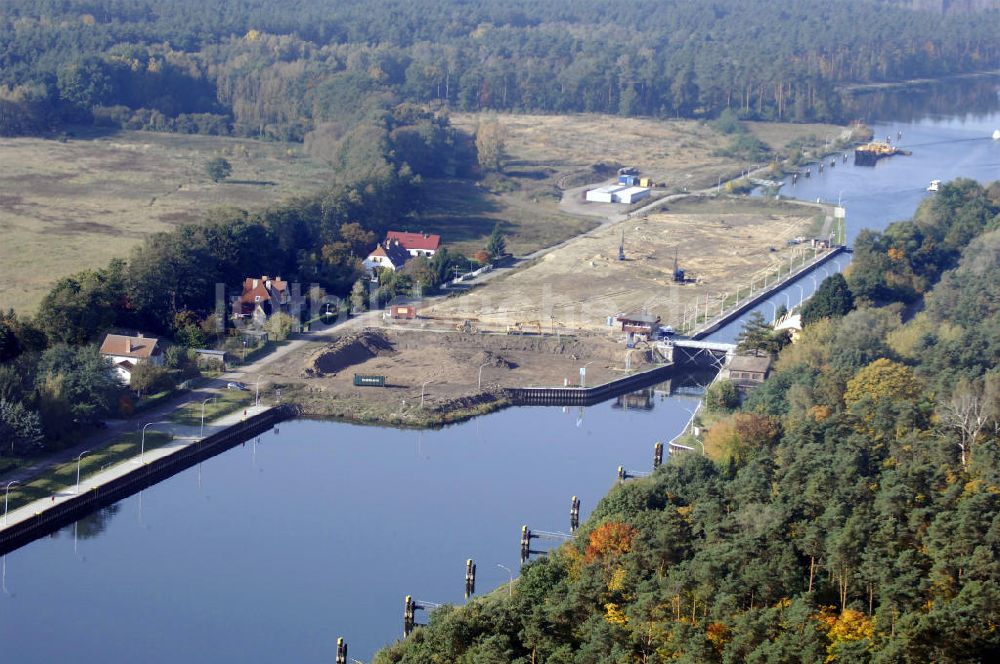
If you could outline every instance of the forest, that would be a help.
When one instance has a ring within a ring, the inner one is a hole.
[[[595,112],[660,117],[710,117],[729,107],[745,118],[846,121],[839,86],[990,70],[1000,65],[1000,12],[986,4],[980,12],[946,11],[944,16],[872,0],[774,2],[770,0],[671,0],[653,5],[584,0],[537,3],[520,0],[371,0],[272,2],[245,0],[218,3],[189,0],[8,0],[0,11],[0,136],[65,131],[74,124],[304,140],[314,130],[341,133],[376,103],[414,102],[467,111]]]
[[[619,483],[597,506],[574,539],[524,565],[509,597],[505,588],[462,606],[433,611],[429,624],[376,655],[377,664],[431,662],[585,664],[609,662],[992,662],[1000,652],[1000,366],[1000,182],[986,187],[964,179],[941,187],[942,196],[925,202],[913,219],[861,240],[848,279],[835,274],[819,295],[799,341],[775,344],[776,372],[740,404],[708,400],[704,457],[698,450],[674,456],[650,476]]]

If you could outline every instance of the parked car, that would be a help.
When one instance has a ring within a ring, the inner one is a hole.
[[[249,388],[244,383],[240,382],[229,382],[226,386],[227,389],[232,390],[248,391]]]

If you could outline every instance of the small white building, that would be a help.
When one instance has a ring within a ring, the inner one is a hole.
[[[637,202],[650,196],[650,189],[645,187],[630,187],[614,193],[617,202],[624,204],[631,204]]]
[[[627,189],[627,186],[619,185],[611,185],[587,191],[585,197],[587,201],[594,202],[598,202],[611,203],[616,202],[615,196],[616,192]]]
[[[586,192],[586,201],[595,202],[632,204],[650,196],[650,188],[644,187],[621,185],[610,185],[594,189]]]
[[[130,384],[132,371],[137,364],[146,363],[162,366],[163,362],[163,354],[156,338],[146,337],[140,333],[136,336],[109,334],[105,337],[100,349],[100,354],[112,361],[115,373],[126,386]]]

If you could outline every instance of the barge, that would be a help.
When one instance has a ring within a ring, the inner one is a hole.
[[[872,142],[855,148],[855,166],[874,166],[881,158],[897,155],[911,155],[912,153],[894,146],[887,142]]]

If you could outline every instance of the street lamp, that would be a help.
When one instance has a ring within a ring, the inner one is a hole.
[[[80,468],[82,456],[90,452],[89,450],[86,450],[77,455],[77,470],[76,491],[76,495],[79,495],[80,475]]]
[[[420,407],[423,408],[424,404],[425,386],[433,381],[429,380],[422,383],[421,388],[420,403]]]
[[[202,401],[201,416],[200,438],[204,438],[204,429],[205,407],[207,402],[214,401],[218,398],[216,397],[211,397]]]
[[[141,446],[139,464],[143,463],[144,453],[144,444],[146,428],[152,425],[157,424],[165,424],[168,422],[164,422],[150,422],[143,426],[142,431]]]
[[[481,364],[479,368],[478,375],[478,388],[481,392],[482,382],[482,374],[483,368],[487,366],[490,362],[486,362]]]
[[[586,368],[595,361],[590,361],[583,366],[580,371],[580,387],[585,389],[586,377]]]
[[[12,485],[21,483],[15,480],[7,483],[6,487],[5,498],[4,521],[4,526],[7,527],[7,519],[8,503],[9,491]]]
[[[513,574],[510,568],[502,564],[497,563],[497,567],[501,568],[507,572],[509,576],[508,591],[508,596],[510,597],[512,596],[512,592]]]
[[[261,374],[257,374],[257,377],[255,383],[255,406],[259,406],[259,385]]]

